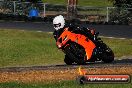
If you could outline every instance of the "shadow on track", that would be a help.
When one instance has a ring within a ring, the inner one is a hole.
[[[121,63],[119,64],[126,63],[132,63],[132,58],[128,58],[128,59],[116,60],[112,63]]]
[[[0,68],[0,72],[20,72],[24,71],[39,70],[49,70],[50,69],[55,70],[60,69],[58,70],[63,69],[77,69],[80,65],[75,64],[71,65],[61,64],[59,65],[55,65],[41,66],[37,66],[23,67],[12,67]],[[132,58],[128,58],[126,59],[116,60],[110,63],[98,62],[86,63],[88,64],[82,65],[82,66],[86,68],[108,68],[113,67],[111,68],[116,67],[125,67],[123,66],[127,67],[125,66],[131,66],[132,68]]]
[[[100,67],[98,68],[105,67],[112,67],[116,66],[114,67],[120,66],[121,67],[127,65],[128,66],[132,66],[132,58],[126,58],[128,59],[123,59],[119,60],[117,59],[114,61],[110,63],[105,63],[101,61],[95,62],[89,62],[84,65],[76,65],[78,64],[68,65],[64,64],[58,65],[54,65],[54,67],[61,67],[59,68],[63,67],[66,68],[64,67],[71,68],[76,68],[80,66],[93,68]]]

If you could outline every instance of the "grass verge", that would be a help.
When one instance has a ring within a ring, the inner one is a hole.
[[[63,62],[64,55],[63,52],[57,49],[55,41],[51,33],[40,32],[30,31],[15,30],[11,30],[1,29],[0,32],[0,67],[13,66],[25,66],[42,65],[58,64],[62,64]],[[132,56],[132,40],[130,39],[121,40],[119,39],[114,39],[102,38],[102,39],[106,44],[112,48],[114,52],[116,57],[127,56]]]
[[[11,30],[0,30],[0,67],[9,66],[21,66],[38,65],[45,65],[59,63],[63,63],[63,53],[57,49],[55,44],[55,40],[54,40],[52,35],[48,33],[42,33],[30,31]]]
[[[124,83],[120,84],[90,84],[80,85],[75,82],[77,81],[61,81],[63,82],[51,83],[47,84],[43,83],[37,83],[31,84],[17,83],[16,82],[10,83],[2,83],[0,84],[0,88],[132,88],[132,87],[131,83],[123,84]]]
[[[103,6],[105,7],[108,6],[112,6],[112,2],[111,2],[107,0],[78,0],[78,5],[83,6],[98,6],[96,7],[100,6],[104,7]],[[67,0],[43,0],[44,3],[59,4],[63,4],[66,5],[67,4]]]

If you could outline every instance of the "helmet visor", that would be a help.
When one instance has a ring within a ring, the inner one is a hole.
[[[55,29],[56,27],[60,27],[61,26],[60,22],[59,24],[54,24]]]

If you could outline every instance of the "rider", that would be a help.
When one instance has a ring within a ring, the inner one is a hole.
[[[54,33],[53,34],[56,41],[57,41],[57,40],[61,34],[64,30],[65,28],[69,28],[67,29],[73,32],[78,34],[82,34],[91,39],[95,39],[93,38],[94,32],[93,34],[94,30],[91,30],[87,28],[82,27],[84,28],[81,28],[78,26],[71,24],[73,23],[67,24],[66,25],[65,20],[63,16],[61,15],[57,16],[53,19],[53,25],[55,29]]]

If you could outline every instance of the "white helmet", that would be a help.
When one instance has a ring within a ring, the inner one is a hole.
[[[64,27],[65,23],[65,20],[63,16],[62,15],[58,15],[60,16],[56,16],[53,20],[53,23],[55,30],[58,30]]]

